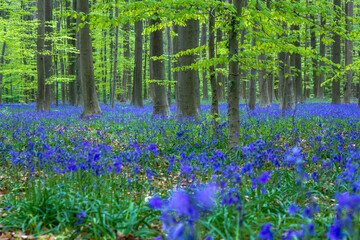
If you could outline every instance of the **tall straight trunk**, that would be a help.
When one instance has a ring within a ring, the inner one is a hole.
[[[135,22],[135,68],[134,72],[133,89],[133,98],[132,100],[135,107],[143,107],[142,94],[142,64],[143,42],[143,38],[142,34],[143,28],[143,24],[142,20],[138,20],[140,21]]]
[[[203,89],[202,87],[203,93],[203,100],[207,100],[209,99],[208,90],[208,86],[206,74],[206,68],[204,68],[202,74],[202,79]],[[207,28],[205,23],[202,24],[201,35],[201,46],[205,46],[206,45],[207,37]],[[206,59],[206,50],[205,48],[202,52],[202,59]]]
[[[250,70],[249,81],[249,92],[248,105],[249,109],[254,110],[256,106],[256,78],[257,70],[254,65]],[[253,37],[251,44],[251,45],[253,48],[256,44],[255,40]],[[254,29],[253,27],[253,31],[256,31],[255,27]],[[256,58],[252,59],[255,60],[255,59]],[[253,64],[255,65],[255,63]]]
[[[172,79],[171,62],[172,58],[171,57],[172,51],[171,47],[172,45],[171,40],[170,27],[167,27],[167,44],[168,62],[168,75],[167,80],[169,81],[167,93],[168,101],[169,106],[171,106],[171,83]]]
[[[123,75],[123,80],[122,84],[123,88],[123,97],[124,101],[127,100],[125,99],[130,100],[131,96],[131,72],[129,64],[130,53],[129,34],[130,27],[130,23],[126,23],[123,27],[124,37],[124,41],[123,46],[124,50],[123,54],[125,61]],[[124,1],[127,3],[128,1],[129,0]]]
[[[144,99],[148,99],[149,98],[148,93],[148,85],[146,79],[147,81],[147,66],[148,52],[148,35],[145,35],[144,40],[144,47],[145,45],[144,52],[144,59],[143,76],[143,97]]]
[[[53,83],[48,82],[52,75],[53,75],[52,64],[52,57],[49,53],[51,53],[52,51],[52,40],[48,38],[45,41],[45,49],[48,53],[48,54],[46,54],[44,58],[45,76],[45,101],[44,110],[49,111],[51,110],[52,97]],[[52,16],[53,0],[46,0],[45,3],[45,35],[49,37],[52,32],[52,30],[51,23],[48,21],[52,21]]]
[[[80,55],[80,72],[82,84],[83,94],[84,108],[82,113],[82,117],[93,116],[91,115],[101,114],[101,110],[99,105],[95,86],[94,69],[93,63],[92,44],[92,40],[91,40],[89,24],[86,19],[83,23],[85,25],[80,29],[79,33]],[[78,8],[79,12],[83,12],[87,16],[89,13],[89,0],[78,0]]]
[[[317,74],[318,66],[318,62],[316,58],[312,58],[312,62],[313,74],[312,73],[313,79],[313,88],[314,98],[318,98],[319,80],[319,78]],[[316,31],[316,17],[315,15],[311,15],[311,20],[313,24],[310,28],[310,35],[311,35],[310,39],[311,43],[311,49],[314,51],[316,51],[317,44]]]
[[[74,106],[76,103],[77,94],[76,77],[76,68],[77,66],[76,61],[77,57],[75,53],[69,51],[68,55],[69,63],[67,71],[68,71],[68,75],[72,77],[74,79],[69,82],[69,104]],[[76,30],[75,26],[76,22],[75,18],[68,16],[66,22],[67,20],[67,30],[68,28],[70,34],[70,38],[68,40],[68,44],[74,48],[75,50],[76,48]],[[76,11],[77,9],[77,5],[76,1],[78,0],[73,0],[73,10]],[[70,8],[70,2],[66,1],[67,7],[68,8]]]
[[[163,45],[163,30],[158,30],[150,33],[150,58],[151,56],[150,65],[150,80],[156,80],[156,82],[152,83],[154,91],[153,98],[153,116],[158,115],[163,115],[167,116],[170,115],[170,112],[167,95],[167,85],[163,83],[165,80],[165,62],[162,60],[153,60],[152,57],[159,57],[164,54]],[[150,26],[155,26],[161,23],[160,17],[156,19],[150,19]]]
[[[239,50],[238,39],[238,32],[237,27],[239,23],[239,18],[242,12],[243,0],[233,0],[233,3],[236,10],[236,15],[232,16],[230,25],[229,38],[229,59],[232,59],[229,63],[229,79],[228,85],[229,89],[228,106],[228,117],[229,131],[228,148],[232,149],[239,145],[240,118],[239,109],[239,90],[240,86],[239,63],[237,59],[236,61],[234,56],[238,54]]]
[[[213,127],[215,135],[215,137],[218,137],[218,131],[219,125],[217,120],[216,122],[216,118],[217,118],[219,114],[218,105],[218,85],[216,79],[215,66],[211,65],[209,69],[210,82],[211,86],[211,92],[212,96],[211,101],[211,114],[214,118],[212,122]],[[215,11],[216,10],[212,9],[209,12],[209,37],[208,41],[209,55],[209,59],[211,59],[215,58]]]
[[[198,112],[201,112],[201,104],[200,87],[200,78],[199,71],[200,70],[196,69],[195,78],[195,101]],[[195,31],[196,43],[195,48],[198,48],[199,46],[199,41],[200,29],[199,20],[196,20],[195,27]],[[200,54],[196,54],[196,61],[199,61],[200,59]]]
[[[113,109],[114,107],[116,91],[117,70],[118,58],[118,50],[119,32],[119,28],[118,24],[115,28],[115,35],[114,54],[113,71],[113,75],[112,94],[110,98],[111,106]],[[118,0],[115,0],[115,18],[118,18],[119,14],[119,11],[117,5]]]
[[[179,77],[178,79],[179,72],[177,71],[175,71],[173,75],[175,84],[174,86],[175,94],[176,105],[178,106],[179,104],[178,88],[179,84]],[[172,43],[173,49],[173,53],[171,54],[176,55],[178,52],[178,36],[175,36],[173,39]],[[173,26],[173,31],[177,34],[178,34],[179,28],[178,24]],[[178,63],[177,61],[173,63],[173,67],[175,68],[178,67]]]
[[[307,71],[305,70],[303,74],[304,82],[304,88],[303,95],[304,103],[309,96],[309,91],[308,86],[310,82],[309,75]],[[307,49],[308,48],[310,43],[309,42],[308,38],[306,38],[305,41],[305,49]],[[305,29],[306,35],[308,35],[308,27],[306,24]],[[304,57],[304,64],[306,64],[308,59],[307,57]]]
[[[37,2],[38,14],[38,19],[40,23],[39,23],[37,31],[37,62],[38,90],[36,107],[36,111],[44,111],[45,107],[45,74],[44,57],[43,53],[44,49],[45,41],[45,0],[38,0]]]
[[[341,64],[341,40],[340,35],[334,32],[333,35],[332,56],[332,62],[336,64]],[[339,104],[341,103],[340,92],[340,79],[336,78],[332,81],[332,104]],[[341,10],[341,0],[335,0],[333,1],[334,5],[334,11],[336,12],[335,21],[338,22],[340,21],[341,14],[339,10],[340,8]],[[338,69],[335,65],[333,70],[337,71]],[[338,7],[339,9],[336,8]]]
[[[196,77],[197,71],[190,69],[181,69],[178,74],[178,100],[177,113],[178,117],[189,117],[187,116],[198,118],[198,111],[197,111],[195,90],[196,86]],[[195,48],[198,44],[197,45],[198,38],[196,32],[197,31],[196,26],[197,22],[193,19],[186,21],[186,26],[179,26],[178,31],[179,38],[178,45],[178,52],[184,51]],[[195,63],[197,57],[195,53],[190,53],[192,54],[183,55],[178,58],[178,63],[180,67],[184,67],[189,66]]]
[[[218,98],[220,102],[225,100],[225,78],[223,74],[219,72],[217,75],[218,91]],[[222,41],[223,35],[222,31],[219,29],[217,29],[216,34],[216,42],[217,46],[216,50],[217,54],[217,57],[220,57],[220,42]],[[218,64],[216,67],[217,69],[226,67],[223,65],[225,64]]]
[[[350,68],[347,72],[347,81],[345,86],[344,97],[344,103],[346,104],[350,104],[351,96],[352,92],[353,76],[353,72]],[[347,66],[353,64],[353,42],[350,40],[345,40],[346,49],[345,54],[345,65]],[[353,3],[354,2],[350,1],[345,3],[346,13],[349,18],[353,18]],[[353,22],[348,19],[346,21],[347,25],[346,28],[348,32],[352,32],[352,26]]]
[[[280,108],[281,108],[283,112],[288,108],[292,108],[293,107],[295,102],[294,95],[293,79],[290,68],[291,64],[290,63],[290,54],[285,52],[281,52],[278,54],[279,64],[279,83],[280,104]],[[288,23],[284,22],[282,24],[285,31],[287,28],[287,24]],[[283,33],[281,37],[287,37],[287,34]]]
[[[318,97],[320,98],[324,98],[324,86],[321,86],[322,82],[323,84],[325,80],[325,75],[324,70],[321,70],[320,76],[319,79],[319,92]],[[325,37],[325,35],[323,32],[320,36],[320,57],[323,58],[326,56],[326,51],[325,44],[322,39],[326,38]],[[325,28],[326,22],[325,16],[321,15],[321,27],[324,28]],[[325,67],[325,63],[324,61],[320,61],[320,69],[322,69]]]
[[[61,98],[62,104],[65,104],[66,102],[66,95],[65,86],[65,82],[61,82]],[[64,76],[65,74],[65,67],[64,60],[62,56],[60,56],[60,67],[61,75]]]
[[[264,67],[261,70],[260,68],[258,73],[259,83],[260,95],[259,98],[259,104],[260,108],[269,107],[270,105],[269,97],[267,72],[266,67],[266,56],[265,52],[263,52],[259,55],[258,59],[261,65],[262,63]]]
[[[302,67],[301,56],[299,53],[295,53],[291,55],[292,60],[294,64],[294,85],[295,93],[294,91],[295,97],[295,102],[298,103],[303,103],[303,99],[302,74]],[[298,48],[300,47],[300,26],[298,25],[293,25],[292,27],[294,34],[298,34],[297,39],[294,43],[294,46]],[[300,0],[295,1],[300,2]],[[319,86],[318,88],[318,93],[319,91]]]
[[[102,47],[101,49],[101,53],[102,69],[102,91],[103,103],[106,104],[107,104],[107,94],[106,90],[107,74],[106,67],[107,69],[106,58],[106,31],[104,31],[103,34],[103,40],[105,44],[104,45],[104,51]]]
[[[0,67],[3,67],[4,63],[4,59],[6,48],[6,43],[4,40],[1,53],[0,62]],[[0,104],[2,104],[2,87],[3,75],[4,74],[0,73]]]

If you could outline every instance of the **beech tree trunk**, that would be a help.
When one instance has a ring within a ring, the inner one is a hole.
[[[333,35],[333,42],[334,40],[332,47],[332,59],[333,63],[337,64],[341,64],[341,40],[340,35],[334,32]],[[340,79],[336,78],[332,81],[332,104],[339,104],[341,103],[340,92]],[[341,0],[335,0],[333,1],[334,5],[334,10],[336,13],[335,20],[337,23],[340,19],[341,15],[340,11],[335,7],[337,7],[341,9]],[[334,67],[334,71],[338,70],[338,69],[335,65]]]
[[[6,43],[4,40],[1,53],[0,62],[0,67],[2,67],[4,63],[4,59],[6,47]],[[2,87],[3,75],[4,74],[0,73],[0,104],[2,104]],[[5,30],[6,32],[6,29]]]
[[[45,109],[45,73],[44,56],[43,54],[45,42],[45,0],[38,0],[37,2],[38,14],[39,25],[37,31],[37,65],[38,87],[38,91],[36,107],[36,111],[44,111]]]
[[[169,81],[167,93],[168,99],[168,103],[170,107],[171,105],[171,89],[172,74],[171,67],[172,63],[171,62],[172,60],[170,55],[172,54],[171,45],[172,47],[171,40],[170,27],[167,27],[167,44],[168,62],[168,81]]]
[[[292,60],[294,64],[294,85],[295,93],[294,91],[295,98],[295,102],[298,103],[303,103],[303,99],[302,74],[302,67],[301,56],[299,53],[295,53],[291,55]],[[297,37],[297,41],[293,42],[295,47],[300,47],[300,27],[299,25],[295,25],[291,28],[293,28],[293,32],[298,35]],[[318,85],[318,92],[319,90],[319,83]],[[301,0],[297,0],[298,3]]]
[[[248,105],[249,109],[254,110],[256,106],[256,77],[257,71],[255,67],[255,66],[250,69],[249,82],[249,92]],[[251,42],[251,46],[254,47],[256,44],[254,37]],[[255,64],[256,59],[254,57],[254,63],[252,64],[256,65]],[[253,27],[253,31],[256,31],[255,27],[254,29]]]
[[[118,24],[115,28],[115,36],[114,53],[113,72],[113,80],[111,96],[110,97],[111,107],[114,108],[116,91],[117,70],[118,58],[118,50],[119,32],[119,28]],[[115,0],[115,18],[118,18],[119,14],[119,12],[118,8],[116,4],[118,1],[119,0]]]
[[[158,30],[151,33],[150,34],[150,80],[156,80],[156,83],[152,83],[154,91],[153,98],[153,116],[158,115],[163,115],[167,116],[170,115],[170,112],[167,95],[167,86],[165,82],[164,84],[165,78],[165,62],[162,60],[155,60],[151,59],[153,57],[159,57],[164,54],[163,45],[163,30]],[[155,20],[150,18],[149,26],[154,26],[161,23],[160,17]]]
[[[319,76],[317,75],[318,67],[318,62],[316,58],[312,58],[313,78],[313,88],[314,98],[318,98],[319,80]],[[311,45],[311,49],[314,51],[316,51],[316,46],[317,42],[316,35],[316,25],[315,27],[316,21],[316,17],[313,15],[311,15],[311,20],[313,23],[313,24],[310,28],[310,35],[311,35],[310,39]]]
[[[192,69],[183,69],[178,72],[178,100],[177,113],[178,117],[198,117],[198,111],[197,111],[195,90],[196,86],[196,77],[197,71]],[[196,20],[192,19],[186,21],[186,26],[179,26],[178,29],[179,40],[178,41],[178,52],[184,51],[195,48],[198,44],[197,45],[198,38],[196,32]],[[184,67],[189,66],[195,63],[197,57],[195,53],[190,53],[192,54],[183,55],[178,58],[178,63],[180,67]]]
[[[125,60],[123,75],[123,83],[122,81],[123,89],[123,99],[131,100],[131,70],[129,65],[130,61],[130,50],[129,37],[130,23],[126,23],[123,27],[124,37],[124,41],[123,45],[124,51],[123,55]],[[129,0],[124,1],[127,3],[128,1]]]
[[[87,19],[84,20],[85,25],[80,29],[79,33],[80,55],[80,73],[82,84],[83,94],[84,108],[82,113],[82,117],[93,116],[91,115],[101,114],[101,110],[98,101],[95,84],[94,73],[93,59],[92,48],[92,40],[91,40],[89,24],[86,23]],[[78,8],[79,12],[83,12],[86,16],[89,14],[89,0],[78,0]]]
[[[179,78],[178,79],[179,72],[177,71],[175,71],[173,75],[175,84],[174,86],[175,94],[176,105],[179,106],[179,98],[178,94]],[[175,36],[173,39],[172,43],[173,49],[173,55],[177,54],[178,52],[178,36]],[[173,26],[173,31],[177,34],[178,34],[179,28],[178,24]],[[174,68],[178,67],[178,62],[173,62]],[[177,112],[179,112],[179,109],[177,109]]]
[[[195,101],[198,112],[201,112],[201,105],[200,86],[200,80],[199,69],[196,69],[195,80]],[[199,20],[196,20],[195,25],[195,38],[196,36],[195,48],[197,48],[199,47],[199,43],[200,29]],[[196,54],[196,62],[199,61],[200,57],[200,54]]]
[[[347,81],[345,86],[344,95],[344,103],[346,104],[350,104],[351,97],[352,93],[353,75],[353,72],[351,68],[350,70],[347,71]],[[353,64],[353,42],[350,40],[345,40],[345,65],[347,66]],[[351,18],[353,17],[353,3],[354,2],[350,1],[345,3],[346,13],[347,16]],[[352,32],[352,26],[353,22],[348,19],[346,21],[347,25],[346,28],[348,32]]]
[[[68,75],[75,79],[69,82],[69,103],[74,106],[76,104],[77,92],[76,77],[77,57],[75,53],[69,51],[68,56],[69,62],[70,62],[68,66]],[[68,39],[68,44],[74,48],[75,50],[76,48],[76,29],[74,25],[76,24],[76,19],[68,15],[67,20],[67,28],[69,31],[70,35],[70,39]],[[77,9],[77,0],[73,0],[73,10],[76,11]],[[70,5],[70,2],[66,2],[69,3]]]
[[[230,25],[229,38],[229,59],[232,59],[229,63],[229,79],[228,85],[229,89],[228,106],[228,115],[229,131],[228,148],[232,149],[239,145],[240,118],[239,109],[239,93],[240,83],[239,64],[238,60],[233,59],[238,53],[239,49],[238,42],[238,33],[237,26],[239,22],[238,18],[240,17],[242,12],[243,0],[233,0],[233,3],[236,10],[236,15],[232,16]]]
[[[49,83],[50,78],[53,74],[52,65],[52,57],[49,53],[51,53],[52,49],[52,43],[51,39],[48,38],[45,42],[45,49],[48,53],[44,57],[45,79],[45,102],[44,109],[45,111],[49,111],[51,110],[53,83]],[[51,23],[50,25],[49,21],[52,21],[52,14],[53,0],[46,0],[45,3],[45,34],[46,36],[50,36],[52,32]]]
[[[324,98],[324,86],[321,86],[321,85],[325,80],[325,74],[323,70],[322,69],[320,74],[319,81],[319,87],[318,92],[319,90],[318,97],[320,98]],[[326,37],[325,36],[325,34],[323,32],[320,36],[320,56],[321,58],[326,56],[326,52],[325,43],[321,40]],[[324,16],[321,16],[321,27],[323,27],[324,28],[326,24],[326,20]],[[324,61],[320,61],[320,69],[324,67],[325,67],[325,65]]]
[[[217,118],[219,114],[218,105],[218,85],[216,79],[215,66],[211,65],[209,69],[209,72],[211,88],[212,97],[211,100],[211,114],[214,118],[212,122],[213,128],[215,135],[216,139],[218,136],[218,131],[219,125],[215,118]],[[209,54],[209,59],[211,59],[215,58],[215,11],[216,10],[212,9],[209,12],[209,38],[208,42]]]
[[[206,69],[207,68],[203,69],[202,75],[203,93],[203,100],[207,100],[209,99],[208,90],[207,76],[206,71],[207,73]],[[202,23],[201,38],[201,46],[205,46],[206,45],[207,35],[207,28],[205,22],[203,25]],[[206,50],[205,48],[202,52],[202,58],[205,59],[206,59]]]
[[[140,21],[135,22],[135,66],[134,74],[133,87],[133,98],[132,100],[135,107],[143,107],[142,94],[142,64],[143,42],[143,38],[142,34],[143,28],[143,23],[140,19]]]

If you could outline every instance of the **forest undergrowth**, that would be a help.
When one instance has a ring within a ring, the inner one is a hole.
[[[356,105],[333,105],[326,103],[298,104],[295,112],[291,109],[283,115],[277,104],[268,108],[247,112],[245,105],[240,105],[241,130],[239,136],[242,145],[234,150],[227,150],[227,139],[228,133],[226,105],[220,105],[219,134],[214,134],[209,105],[203,105],[199,119],[178,119],[174,116],[177,109],[172,106],[173,117],[152,117],[152,107],[136,108],[129,105],[101,106],[104,114],[91,118],[79,118],[82,109],[65,105],[55,106],[51,112],[36,113],[34,105],[1,105],[0,112],[0,231],[0,238],[28,237],[51,239],[277,239],[360,239],[360,182],[359,171],[360,149],[360,112]]]

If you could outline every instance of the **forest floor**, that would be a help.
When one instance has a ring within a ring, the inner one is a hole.
[[[35,105],[0,105],[0,239],[211,239],[340,239],[344,238],[355,239],[360,235],[360,183],[359,170],[360,150],[360,111],[355,104],[345,105],[333,105],[326,103],[309,103],[298,105],[295,110],[289,110],[283,115],[276,104],[268,108],[247,112],[245,105],[240,105],[241,127],[239,135],[241,146],[234,150],[227,150],[228,125],[226,105],[220,105],[219,133],[215,139],[209,105],[204,105],[199,119],[178,120],[175,116],[152,118],[152,105],[137,108],[127,105],[116,105],[114,109],[102,104],[103,114],[92,119],[80,119],[81,109],[67,105],[54,106],[51,112],[35,113]]]

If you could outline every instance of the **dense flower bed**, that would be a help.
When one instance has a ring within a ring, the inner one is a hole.
[[[21,229],[28,233],[63,235],[67,237],[112,238],[131,234],[139,238],[152,239],[311,239],[357,239],[360,234],[360,183],[359,174],[360,112],[356,105],[332,105],[323,103],[297,105],[296,110],[290,110],[283,115],[278,106],[247,112],[245,106],[241,105],[241,130],[239,135],[242,145],[234,151],[227,151],[227,132],[226,105],[221,105],[220,135],[215,139],[209,115],[210,106],[202,106],[202,114],[198,120],[157,117],[152,118],[152,107],[136,108],[126,105],[116,105],[115,109],[102,105],[103,115],[90,119],[80,119],[81,109],[65,105],[53,108],[52,112],[36,113],[34,105],[0,105],[0,188],[2,196],[0,203],[3,212],[0,218],[0,225],[6,229]]]

